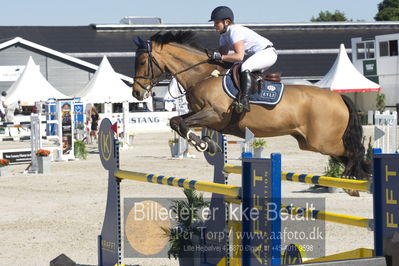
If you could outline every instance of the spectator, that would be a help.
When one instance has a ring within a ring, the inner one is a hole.
[[[87,103],[85,109],[85,118],[86,116],[85,123],[85,137],[84,139],[88,145],[89,143],[90,145],[91,141],[90,129],[91,127],[91,109],[92,105],[91,103]]]
[[[99,115],[95,106],[93,106],[92,105],[90,114],[91,120],[91,132],[90,130],[91,143],[93,140],[97,140],[98,122],[100,119]]]
[[[8,122],[14,122],[14,119],[15,111],[20,109],[20,101],[16,102],[18,103],[9,104],[5,109],[5,121]]]
[[[7,106],[5,102],[5,97],[7,94],[4,90],[1,94],[0,99],[0,121],[4,121],[5,117],[5,111]]]

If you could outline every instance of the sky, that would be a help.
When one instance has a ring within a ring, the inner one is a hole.
[[[236,23],[276,23],[309,22],[312,16],[317,17],[320,11],[333,11],[338,10],[345,13],[346,17],[353,20],[374,21],[374,17],[378,11],[378,4],[384,0],[233,0],[229,1],[207,0],[192,1],[188,0],[18,0],[2,2],[0,21],[0,26],[81,26],[93,24],[118,24],[124,16],[153,16],[160,17],[165,24],[182,23],[208,23],[211,11],[217,6],[222,5],[229,6],[234,11]]]

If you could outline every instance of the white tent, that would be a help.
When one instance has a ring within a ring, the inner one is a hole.
[[[6,102],[10,105],[15,103],[19,101],[21,105],[34,105],[38,101],[45,101],[51,98],[59,99],[68,97],[57,90],[44,78],[40,71],[39,67],[35,65],[35,61],[30,56],[28,62],[23,72],[20,76],[12,85],[7,91]]]
[[[125,84],[118,75],[113,69],[107,58],[104,56],[101,63],[99,67],[89,82],[82,91],[77,93],[76,97],[81,97],[85,101],[91,103],[107,103],[134,102],[138,102],[132,95],[132,89]],[[152,107],[152,97],[150,97],[143,102],[147,102],[147,106]]]
[[[344,44],[341,43],[339,53],[332,67],[329,71],[319,82],[315,83],[316,86],[338,92],[357,92],[376,91],[380,91],[380,85],[371,81],[365,77],[354,67],[349,58],[346,52]]]

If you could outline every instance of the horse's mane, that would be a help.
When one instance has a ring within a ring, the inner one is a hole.
[[[203,51],[203,48],[198,45],[198,40],[197,40],[195,32],[191,31],[178,31],[174,33],[172,31],[168,31],[163,33],[159,32],[154,35],[149,40],[153,41],[158,44],[162,45],[167,44],[173,42],[189,46],[196,49]]]

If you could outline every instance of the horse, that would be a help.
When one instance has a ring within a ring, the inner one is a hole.
[[[135,41],[138,48],[136,52],[134,82],[132,88],[132,94],[139,101],[151,96],[152,89],[167,73],[176,78],[184,89],[190,110],[189,113],[171,118],[170,127],[200,151],[217,152],[219,147],[208,136],[202,139],[191,130],[192,127],[203,127],[212,129],[224,134],[234,135],[243,138],[246,127],[252,131],[256,137],[270,137],[286,135],[292,135],[297,141],[300,149],[316,152],[336,158],[345,165],[344,176],[365,179],[370,177],[370,168],[364,159],[365,149],[362,143],[363,132],[355,106],[348,96],[314,86],[304,85],[286,85],[284,93],[279,103],[272,107],[251,104],[251,111],[241,114],[234,111],[234,100],[225,93],[222,84],[222,77],[214,75],[215,70],[225,74],[228,69],[223,63],[210,61],[207,51],[198,47],[194,32],[156,33],[147,42],[139,38]]]

